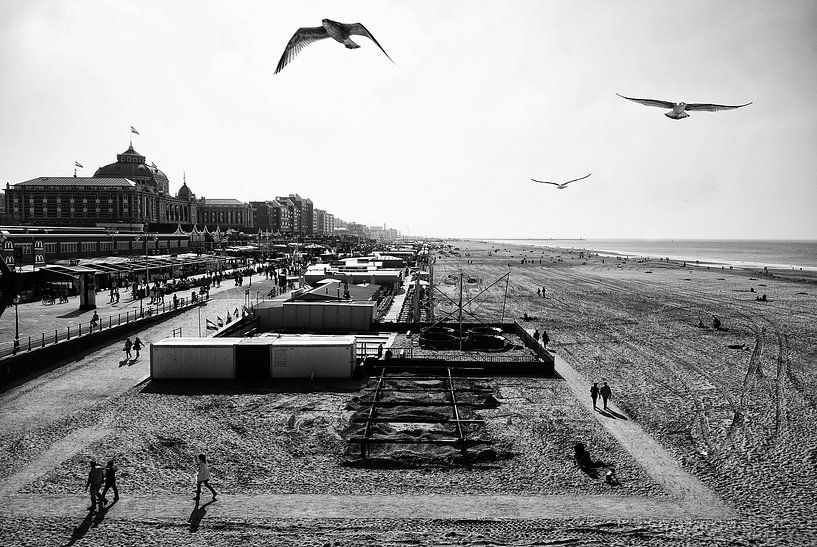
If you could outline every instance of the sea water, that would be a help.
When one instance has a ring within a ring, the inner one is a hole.
[[[692,262],[697,260],[702,262],[739,267],[762,267],[817,271],[817,240],[712,240],[658,239],[654,240],[640,239],[596,239],[574,240],[542,239],[504,239],[486,241],[498,244],[504,243],[508,244],[550,247],[566,249],[589,249],[607,255],[620,256],[662,258]]]

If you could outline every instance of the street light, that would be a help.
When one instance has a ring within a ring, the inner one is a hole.
[[[148,254],[148,240],[149,234],[145,233],[144,235],[135,237],[135,241],[138,242],[141,240],[144,240],[145,252],[145,264],[146,272],[145,281],[146,289],[149,284],[149,277]],[[143,307],[143,303],[144,291],[140,291],[140,316],[144,317]],[[158,237],[154,235],[153,237],[153,241],[157,241]]]
[[[19,337],[19,324],[18,313],[19,295],[14,295],[13,301],[15,308],[15,339],[13,345],[13,354],[15,355],[19,352],[20,348]]]

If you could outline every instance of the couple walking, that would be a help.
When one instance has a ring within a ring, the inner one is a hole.
[[[607,411],[607,402],[611,395],[611,390],[607,383],[603,381],[603,386],[600,388],[598,387],[597,382],[594,382],[590,389],[590,394],[593,401],[593,408],[597,410],[597,400],[600,394],[603,400],[603,409]]]
[[[107,502],[105,495],[109,489],[112,489],[114,494],[113,503],[119,500],[118,490],[116,484],[114,461],[110,459],[104,471],[95,461],[90,461],[90,470],[84,489],[90,493],[91,504],[87,511],[94,511],[98,503],[100,511],[102,510]],[[99,489],[103,487],[104,482],[104,487],[101,493]]]
[[[129,338],[125,340],[124,349],[126,360],[132,360],[131,352],[131,348],[136,351],[136,359],[140,358],[139,357],[140,351],[144,345],[137,336],[132,344]]]

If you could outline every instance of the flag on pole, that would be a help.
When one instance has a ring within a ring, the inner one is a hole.
[[[224,324],[223,319],[219,316],[217,316],[217,321],[218,327],[222,327]]]
[[[239,314],[238,308],[236,307],[234,311],[234,315],[237,317]]]
[[[75,167],[83,168],[83,165],[79,163],[79,162],[75,160]]]
[[[218,326],[211,320],[210,319],[206,319],[206,326],[207,330],[217,330]]]
[[[140,135],[140,134],[133,126],[129,126],[131,127],[131,133],[135,134]]]

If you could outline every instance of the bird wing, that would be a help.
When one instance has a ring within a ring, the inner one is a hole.
[[[369,31],[360,23],[355,23],[353,24],[342,24],[345,30],[351,35],[357,35],[366,37],[372,40],[381,50],[394,65],[395,63],[384,49]]]
[[[534,182],[545,184],[549,184],[557,186],[559,186],[559,183],[552,182],[548,181],[542,181],[534,179],[530,179]]]
[[[304,27],[297,30],[289,41],[275,70],[275,75],[279,72],[306,46],[314,42],[328,37],[326,30],[322,27]]]
[[[639,103],[646,106],[650,106],[664,108],[673,108],[676,104],[673,102],[660,100],[650,99],[644,99],[628,97],[615,93],[620,97]]]
[[[724,105],[701,103],[691,103],[686,105],[686,111],[706,111],[713,112],[722,110],[726,110],[740,108],[749,105],[753,103],[751,102],[745,104],[739,105]]]
[[[562,184],[562,186],[565,186],[573,182],[580,181],[578,180],[583,180],[589,177],[592,173],[580,178],[570,180]]]

